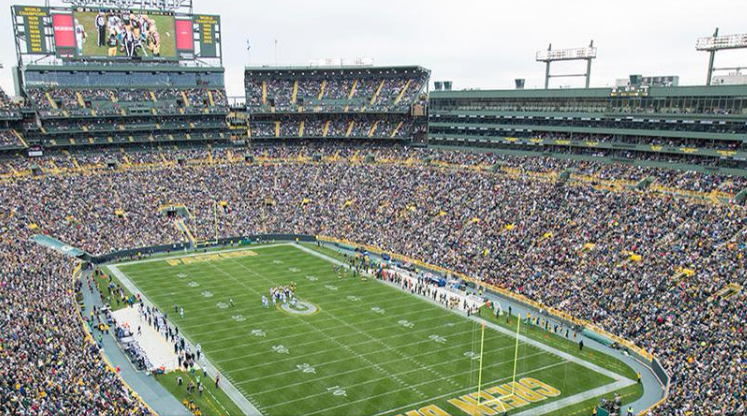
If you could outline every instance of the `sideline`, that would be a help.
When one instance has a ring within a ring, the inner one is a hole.
[[[175,397],[150,375],[136,369],[124,352],[113,334],[109,332],[107,336],[103,336],[103,346],[101,354],[103,361],[122,381],[128,390],[132,391],[133,396],[146,405],[151,411],[153,415],[186,416],[191,416],[190,412],[183,406],[179,400]],[[83,296],[83,306],[78,308],[79,313],[90,312],[94,305],[101,306],[102,302],[101,295],[95,286],[92,291],[88,289],[87,285],[83,285],[81,292]],[[87,338],[91,336],[88,326],[82,322]],[[121,369],[118,373],[113,369],[116,365]]]
[[[237,405],[244,415],[249,416],[262,416],[261,412],[242,394],[236,388],[226,376],[222,377],[222,389],[231,400]],[[119,270],[117,266],[122,264],[116,265],[108,265],[109,270],[113,273],[124,287],[133,294],[138,293],[142,301],[146,306],[155,306],[134,284],[124,273]],[[214,375],[219,372],[205,355],[206,370]],[[190,347],[190,350],[195,351],[195,345],[185,334],[181,334]],[[163,261],[164,257],[157,259],[153,259],[137,261],[135,262],[159,261]],[[246,250],[247,248],[236,249],[230,251],[242,250]],[[285,245],[287,244],[278,244],[272,246]],[[192,256],[203,254],[193,254]]]
[[[636,409],[639,416],[647,414],[667,399],[668,394],[668,387],[664,386],[654,372],[650,365],[644,361],[619,350],[612,349],[591,338],[584,336],[585,347],[607,354],[621,361],[641,375],[641,381],[643,385],[643,395],[629,405]],[[538,309],[533,309],[534,305],[525,303],[510,294],[504,295],[497,293],[486,293],[487,297],[502,304],[512,305],[517,314],[523,315],[529,312],[535,315]],[[339,240],[330,239],[330,241],[322,240],[322,246],[335,252],[342,253],[352,251],[335,245]],[[373,247],[371,255],[381,259],[380,249]],[[434,266],[425,264],[421,267],[427,270],[442,272],[437,268],[433,270]],[[549,318],[555,323],[564,323],[559,318],[552,314]],[[389,253],[393,258],[404,257],[394,253]],[[342,242],[351,245],[357,245],[352,242]],[[466,280],[473,281],[475,280],[465,276]],[[593,326],[593,331],[597,331],[597,327]],[[459,272],[454,274],[459,276]],[[619,338],[613,336],[613,339]]]
[[[515,416],[525,416],[543,414],[580,402],[627,387],[637,382],[592,363],[587,362],[575,356],[556,349],[548,345],[522,335],[518,335],[519,341],[545,351],[613,379],[615,382],[562,399],[515,414]],[[458,311],[446,308],[440,303],[428,298],[418,296],[418,297],[464,318],[470,319],[476,322],[484,323],[487,327],[511,337],[517,336],[514,332],[490,322],[481,319],[473,315],[468,318]],[[298,244],[291,244],[296,248],[307,253],[344,267],[348,267],[348,265],[336,259]],[[377,282],[400,289],[396,285],[388,284],[377,279]],[[400,409],[392,409],[389,411],[395,411]]]

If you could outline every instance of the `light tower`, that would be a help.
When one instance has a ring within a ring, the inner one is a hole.
[[[585,87],[589,89],[592,60],[596,58],[597,49],[593,45],[593,39],[588,47],[567,49],[553,50],[551,43],[546,51],[538,51],[536,54],[536,61],[546,63],[545,82],[545,89],[549,89],[549,84],[550,78],[565,77],[585,77]],[[577,61],[582,60],[587,61],[586,72],[582,74],[569,74],[551,75],[551,63],[555,61]]]
[[[747,49],[747,34],[742,34],[718,36],[719,29],[717,27],[712,37],[704,37],[697,39],[696,46],[696,50],[709,52],[709,62],[706,85],[711,85],[713,75],[714,71],[733,70],[739,70],[743,67],[733,67],[715,68],[714,64],[716,52],[722,50]]]

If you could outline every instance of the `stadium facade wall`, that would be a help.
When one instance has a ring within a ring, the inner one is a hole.
[[[529,90],[496,90],[434,91],[429,96],[429,145],[476,147],[546,153],[560,153],[572,155],[590,155],[602,160],[621,162],[635,160],[659,162],[666,166],[700,165],[709,169],[720,168],[747,169],[747,86],[696,86],[692,87],[650,87]]]

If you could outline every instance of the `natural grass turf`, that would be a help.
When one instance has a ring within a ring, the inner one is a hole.
[[[183,404],[187,404],[191,401],[199,408],[202,415],[226,414],[237,415],[241,414],[240,410],[220,388],[216,389],[214,383],[214,379],[210,377],[204,377],[201,371],[196,371],[194,375],[184,371],[172,371],[167,374],[159,375],[157,378],[158,382]],[[202,395],[198,394],[196,387],[193,393],[187,395],[186,386],[190,379],[195,385],[199,376],[204,388]],[[177,377],[182,377],[183,383],[180,387],[177,382]]]
[[[290,246],[251,248],[259,255],[171,266],[164,260],[119,266],[144,294],[169,316],[193,342],[198,343],[211,361],[263,414],[271,416],[304,414],[349,415],[398,414],[434,403],[453,414],[461,412],[446,400],[477,391],[477,361],[464,354],[479,352],[480,325],[422,299],[372,280],[365,282],[351,278],[338,279],[329,262]],[[517,377],[533,377],[560,390],[560,396],[521,407],[521,411],[613,382],[609,378],[543,350],[519,343]],[[514,367],[514,338],[486,329],[483,388],[511,381]],[[297,282],[299,298],[320,307],[320,312],[311,316],[292,315],[275,309],[262,309],[260,298],[273,286],[291,283]],[[180,318],[172,313],[174,302],[185,309],[185,317]],[[218,308],[219,303],[228,303],[232,298],[236,307]],[[430,336],[442,337],[445,342],[439,343]],[[260,330],[265,336],[257,336],[252,330]],[[377,307],[385,312],[381,314],[372,309]]]
[[[104,277],[93,278],[97,288],[102,298],[102,302],[110,306],[111,311],[116,311],[124,308],[128,305],[123,301],[117,301],[118,297],[110,294],[108,289],[110,280],[116,285],[119,285],[123,290],[127,299],[131,294],[111,272],[106,266],[101,269],[104,273]]]
[[[552,346],[566,353],[570,354],[631,379],[636,379],[636,374],[634,370],[620,361],[604,353],[588,348],[583,351],[579,350],[577,342],[572,339],[567,339],[561,334],[554,334],[534,325],[524,325],[519,327],[521,335]],[[643,395],[643,385],[635,384],[604,395],[595,397],[547,414],[544,416],[578,416],[592,414],[592,410],[603,396],[610,399],[617,393],[621,398],[623,404],[633,403]],[[481,317],[498,325],[513,331],[516,330],[516,316],[509,317],[505,315],[496,318],[492,312],[486,306],[481,309]],[[326,256],[345,262],[347,257],[342,251],[323,244],[304,243],[303,245]]]
[[[588,348],[581,352],[576,341],[549,332],[535,325],[524,325],[522,320],[522,324],[519,328],[520,335],[551,345],[557,349],[614,372],[630,379],[635,380],[637,376],[634,370],[620,361],[604,353]],[[623,404],[635,402],[643,395],[643,388],[641,384],[635,384],[604,395],[581,402],[558,411],[546,414],[546,416],[577,416],[591,414],[592,410],[599,401],[599,398],[604,397],[611,399],[615,393],[620,394]],[[506,315],[496,318],[487,308],[483,308],[482,317],[505,328],[515,330],[517,319],[514,315],[508,319]]]

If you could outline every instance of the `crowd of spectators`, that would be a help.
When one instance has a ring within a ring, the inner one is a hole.
[[[0,129],[0,149],[22,147],[23,145],[14,131],[9,129]]]
[[[89,109],[111,108],[113,104],[138,103],[155,103],[163,101],[172,104],[177,107],[187,107],[191,106],[200,107],[228,107],[227,97],[224,90],[213,87],[199,88],[107,88],[93,89],[79,88],[31,87],[26,89],[26,93],[33,106],[34,104],[38,110],[45,110],[45,114],[50,114],[53,108],[71,110],[88,108]],[[213,101],[211,106],[210,95]]]
[[[224,90],[215,87],[195,88],[159,88],[155,89],[137,88],[75,88],[50,88],[30,87],[25,91],[39,115],[35,122],[26,123],[26,138],[32,142],[39,141],[44,145],[62,145],[83,143],[90,144],[160,141],[175,141],[198,140],[212,141],[228,139],[229,128],[225,118],[228,111],[228,101]],[[3,138],[10,139],[14,137],[2,135],[0,139],[0,148],[4,142]]]
[[[48,253],[28,247],[29,226],[92,253],[182,241],[186,237],[156,208],[169,203],[186,203],[193,217],[185,221],[197,238],[213,238],[216,226],[215,201],[226,201],[226,207],[217,213],[217,233],[223,237],[265,233],[297,233],[323,235],[369,244],[466,274],[592,322],[631,341],[660,358],[672,377],[671,397],[653,413],[657,415],[723,415],[744,413],[747,400],[747,310],[743,292],[727,299],[718,295],[729,283],[747,285],[747,212],[742,206],[626,189],[613,190],[593,185],[598,181],[653,179],[663,185],[709,192],[715,189],[734,191],[747,187],[745,178],[538,157],[534,158],[401,147],[348,146],[256,147],[244,152],[259,158],[337,156],[317,163],[249,163],[231,156],[231,149],[199,149],[127,154],[129,166],[148,163],[150,168],[110,170],[100,164],[108,158],[125,158],[117,154],[75,155],[76,162],[55,161],[66,174],[46,176],[43,180],[18,177],[0,185],[0,216],[2,220],[4,287],[1,339],[17,349],[30,346],[54,330],[64,331],[51,342],[66,351],[81,351],[81,359],[96,367],[76,321],[68,265]],[[13,376],[2,387],[0,394],[39,403],[67,403],[64,389],[50,389],[45,400],[39,399],[40,381],[53,375],[38,365],[20,365],[17,354],[1,362]],[[67,365],[49,357],[60,349],[38,349],[19,355],[40,362]],[[575,172],[568,182],[558,182],[556,174],[572,168]],[[78,175],[75,166],[93,164],[97,169]],[[91,370],[92,381],[109,375]],[[99,388],[113,389],[117,383],[98,383]],[[17,380],[26,380],[25,389],[13,388]],[[361,159],[368,154],[381,163],[368,163]],[[388,163],[410,159],[423,163]],[[15,350],[5,345],[0,354]],[[157,163],[184,159],[185,163]]]
[[[357,70],[322,73],[310,72],[306,74],[297,73],[290,75],[281,71],[273,77],[255,77],[248,73],[245,82],[247,106],[251,109],[260,109],[264,107],[274,107],[281,110],[292,110],[298,106],[320,107],[327,109],[355,111],[386,111],[407,109],[413,103],[423,90],[428,80],[429,74],[426,70],[418,69],[399,73],[379,72],[362,73]],[[294,95],[294,84],[296,91]]]
[[[593,97],[581,99],[576,97],[564,98],[544,98],[540,100],[534,100],[516,96],[498,97],[487,100],[480,98],[464,98],[456,101],[450,100],[434,100],[434,110],[467,111],[531,112],[561,113],[576,112],[657,115],[699,114],[720,116],[724,115],[745,114],[740,100],[730,101],[732,108],[724,107],[724,103],[714,103],[711,97],[693,97],[674,95],[663,104],[659,97],[645,98],[637,98],[629,100],[611,96],[605,97]]]
[[[659,119],[649,125],[630,120],[615,122],[604,122],[589,120],[570,122],[560,120],[543,118],[543,121],[528,120],[523,117],[510,120],[478,121],[472,118],[456,117],[437,117],[431,124],[432,133],[443,136],[456,135],[467,135],[475,137],[508,137],[537,138],[559,140],[587,141],[633,145],[697,148],[746,151],[747,147],[741,139],[747,132],[744,123],[734,123],[729,125],[708,123],[687,124],[661,123]],[[690,133],[682,137],[669,137],[678,131]],[[574,133],[566,133],[567,130],[575,128],[584,132]],[[584,133],[591,129],[597,130],[601,133]],[[696,133],[701,133],[702,137],[689,137]],[[657,137],[657,131],[662,135]]]
[[[2,109],[13,106],[12,100],[11,99],[4,90],[4,89],[0,88],[0,109]]]
[[[20,106],[11,99],[1,87],[0,90],[0,117],[18,117],[19,113]]]
[[[348,115],[324,116],[299,116],[285,117],[269,120],[258,120],[250,123],[250,133],[252,138],[319,138],[323,137],[334,138],[389,138],[402,139],[410,137],[413,123],[409,118],[399,115],[382,115],[373,116],[352,116]],[[275,127],[278,122],[278,136]],[[325,126],[329,124],[325,136]]]
[[[65,119],[45,119],[40,123],[46,133],[67,132],[107,132],[153,130],[179,130],[202,129],[213,129],[226,126],[226,120],[224,116],[216,115],[206,115],[201,117],[185,116],[134,117],[129,117],[125,120],[118,118],[107,118],[103,117],[93,118],[85,118],[73,120]]]
[[[0,375],[0,413],[10,415],[118,415],[141,416],[150,414],[149,410],[131,394],[115,372],[104,363],[96,341],[86,337],[78,313],[75,294],[80,290],[81,283],[71,280],[72,263],[27,241],[31,232],[26,226],[25,218],[8,216],[14,210],[7,205],[2,208],[2,235],[4,244],[0,249]],[[8,189],[2,186],[3,203],[7,203]]]

